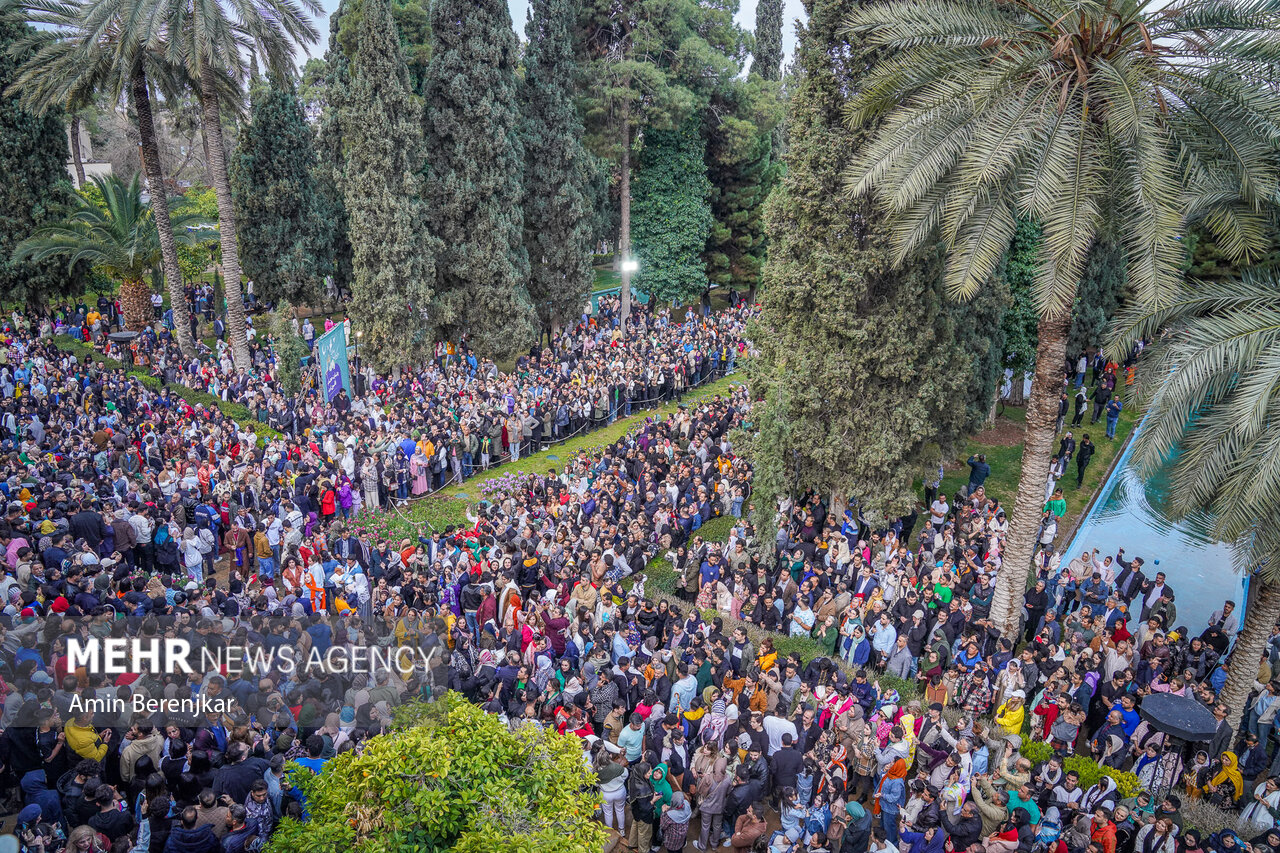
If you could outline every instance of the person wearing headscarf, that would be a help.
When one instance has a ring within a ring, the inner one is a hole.
[[[841,842],[840,853],[867,853],[872,829],[873,816],[864,809],[861,803],[855,800],[851,800],[844,806],[849,819]]]
[[[1280,813],[1280,785],[1274,777],[1256,784],[1253,793],[1253,800],[1243,809],[1237,825],[1239,831],[1246,834],[1253,834],[1276,827],[1277,817]]]
[[[1255,837],[1249,842],[1255,853],[1277,853],[1280,849],[1280,827],[1274,827],[1263,832]]]
[[[1109,776],[1105,775],[1100,778],[1098,782],[1086,791],[1081,801],[1081,810],[1090,814],[1099,807],[1104,807],[1109,810],[1114,809],[1118,801],[1117,786],[1115,781]]]
[[[898,815],[906,800],[905,778],[907,774],[907,765],[904,759],[898,757],[886,769],[877,789],[873,806],[873,813],[879,814],[888,840],[896,846],[898,839]]]
[[[662,836],[662,849],[676,853],[683,850],[686,844],[688,832],[688,826],[691,815],[691,808],[683,792],[675,791],[672,795],[669,803],[663,806],[660,824]]]
[[[1202,794],[1220,793],[1224,798],[1230,797],[1229,805],[1242,797],[1244,793],[1243,779],[1238,767],[1238,760],[1234,752],[1228,751],[1221,754],[1219,772],[1210,779],[1207,785],[1200,790]]]
[[[1232,830],[1224,829],[1213,835],[1205,842],[1204,849],[1207,853],[1243,853],[1243,848],[1240,837]]]

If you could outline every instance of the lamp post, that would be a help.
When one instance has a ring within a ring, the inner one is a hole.
[[[356,341],[355,350],[356,376],[357,376],[356,387],[359,396],[363,396],[363,376],[361,370],[359,344],[364,334],[363,330],[359,330],[355,332]]]
[[[624,256],[620,266],[621,271],[620,310],[620,328],[625,339],[629,320],[630,304],[630,286],[632,274],[638,271],[639,267],[638,260],[633,256]]]

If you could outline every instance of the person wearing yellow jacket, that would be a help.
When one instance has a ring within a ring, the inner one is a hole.
[[[1003,729],[1006,734],[1017,734],[1021,732],[1026,713],[1025,704],[1025,693],[1021,690],[1015,690],[1009,696],[1005,702],[998,707],[995,716],[996,725]]]
[[[100,736],[92,724],[92,712],[82,712],[67,722],[64,727],[67,745],[82,758],[102,761],[108,752],[108,744],[111,734],[109,729]]]

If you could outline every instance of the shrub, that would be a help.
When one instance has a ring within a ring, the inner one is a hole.
[[[1135,774],[1102,766],[1089,757],[1077,754],[1066,758],[1063,765],[1066,770],[1075,772],[1079,775],[1080,786],[1086,789],[1097,783],[1103,775],[1109,776],[1116,782],[1118,794],[1121,799],[1133,797],[1143,790]]]
[[[1181,812],[1185,829],[1197,829],[1205,839],[1211,834],[1228,828],[1235,829],[1240,815],[1223,810],[1203,799],[1183,797]]]
[[[1024,741],[1023,745],[1020,750],[1021,755],[1032,761],[1033,764],[1038,765],[1048,760],[1053,755],[1054,749],[1046,743],[1039,741]]]
[[[285,818],[266,849],[270,853],[330,853],[335,850],[357,850],[378,853],[407,850],[448,850],[506,853],[551,849],[565,853],[594,853],[604,848],[606,831],[592,819],[600,796],[593,791],[596,776],[583,761],[581,740],[529,725],[513,732],[496,718],[454,692],[439,703],[409,706],[396,712],[397,730],[368,740],[359,756],[349,750],[332,759],[319,776],[291,765],[296,781],[306,794],[311,819],[304,823]]]

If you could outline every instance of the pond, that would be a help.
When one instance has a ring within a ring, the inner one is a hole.
[[[1068,546],[1064,556],[1073,558],[1086,549],[1100,549],[1100,556],[1113,555],[1123,546],[1126,558],[1143,557],[1145,574],[1151,579],[1157,571],[1163,571],[1175,594],[1178,626],[1186,626],[1195,637],[1207,626],[1209,616],[1227,599],[1235,600],[1241,618],[1247,590],[1244,577],[1235,571],[1230,547],[1211,538],[1205,517],[1192,517],[1180,522],[1171,521],[1163,510],[1170,487],[1168,467],[1149,478],[1140,477],[1132,462],[1132,440],[1103,486],[1101,494]],[[1134,433],[1135,439],[1143,427],[1141,423]]]

